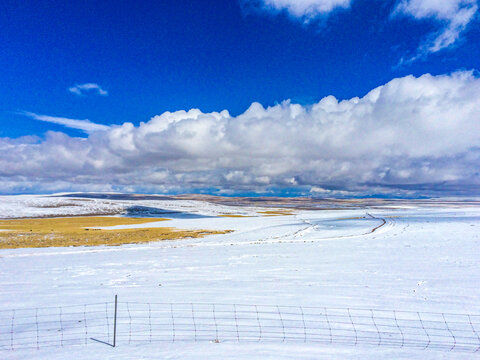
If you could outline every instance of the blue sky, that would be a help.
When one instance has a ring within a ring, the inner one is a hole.
[[[112,146],[113,133],[131,122],[136,137],[141,124],[167,111],[199,109],[205,114],[228,110],[227,123],[233,122],[254,103],[286,109],[285,99],[308,110],[330,94],[340,101],[363,97],[374,89],[397,79],[421,79],[426,74],[450,79],[471,87],[468,99],[461,92],[451,99],[458,106],[472,103],[473,109],[456,123],[476,132],[478,72],[480,65],[480,32],[477,0],[405,0],[401,1],[361,0],[307,0],[139,1],[71,1],[4,1],[0,6],[0,69],[0,139],[22,159],[31,155],[21,153],[27,143],[33,153],[47,153],[62,143],[66,152],[75,157],[75,144],[80,137],[89,142],[90,160],[63,170],[56,176],[32,175],[28,169],[20,168],[13,156],[0,158],[4,168],[0,173],[4,186],[0,191],[6,193],[87,189],[160,192],[203,191],[225,193],[283,192],[290,188],[309,193],[315,187],[332,195],[381,193],[410,194],[424,193],[426,184],[435,189],[446,182],[458,193],[477,191],[478,174],[459,169],[440,176],[438,170],[429,178],[416,174],[422,161],[446,167],[452,157],[476,157],[464,166],[476,165],[477,138],[470,138],[459,153],[448,153],[439,148],[438,154],[415,152],[404,154],[413,160],[405,171],[413,174],[400,182],[399,177],[378,176],[394,166],[394,156],[362,171],[378,173],[359,182],[351,181],[353,173],[327,177],[325,164],[311,165],[306,168],[282,165],[278,169],[261,172],[257,169],[273,155],[258,154],[258,162],[246,163],[239,167],[231,164],[239,161],[228,154],[225,161],[212,167],[198,165],[210,157],[218,159],[218,155],[199,145],[197,155],[164,143],[170,148],[168,157],[158,149],[142,150],[149,161],[139,163],[126,151],[125,138]],[[91,163],[93,156],[103,156],[107,151],[122,159],[115,170]],[[338,165],[344,161],[358,161],[350,153],[339,157],[334,145],[322,142],[317,150],[332,152],[329,158]],[[161,143],[176,130],[161,128],[171,134],[155,132],[154,144]],[[47,169],[55,159],[47,156],[37,159]],[[295,121],[287,121],[284,131],[295,133]],[[141,182],[152,168],[156,181]],[[255,158],[256,149],[235,143]],[[197,122],[192,125],[193,138],[200,135]],[[299,134],[293,147],[300,146],[304,140]],[[315,121],[322,124],[327,122],[320,113]],[[456,127],[452,127],[449,134],[461,136]],[[408,140],[398,137],[391,144],[402,143]],[[251,117],[260,119],[258,112],[251,111]],[[170,121],[173,125],[191,118]],[[392,126],[382,117],[378,122]],[[293,155],[277,154],[284,159]],[[107,177],[95,175],[95,169]],[[121,174],[130,174],[128,182]],[[101,147],[109,141],[108,150]],[[304,157],[295,159],[302,164]]]

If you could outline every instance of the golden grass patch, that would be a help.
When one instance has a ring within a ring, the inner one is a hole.
[[[5,249],[35,247],[58,247],[77,246],[118,245],[136,243],[143,243],[155,241],[202,237],[207,235],[227,233],[231,231],[190,230],[184,230],[168,227],[159,227],[113,230],[102,230],[93,228],[120,225],[142,224],[167,220],[159,218],[137,218],[115,217],[71,217],[67,218],[51,218],[8,220],[0,220],[0,230],[8,230],[0,232],[0,249]]]
[[[290,215],[294,215],[294,212],[293,212],[289,210],[270,210],[268,211],[259,211],[256,213],[262,214],[265,216],[279,216]]]

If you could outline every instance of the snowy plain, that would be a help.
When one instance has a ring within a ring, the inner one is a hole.
[[[30,196],[0,197],[0,218],[99,214],[167,217],[170,221],[135,227],[170,226],[185,229],[231,229],[232,233],[201,238],[114,247],[82,247],[0,250],[0,310],[88,304],[92,302],[111,302],[117,293],[119,301],[146,303],[207,303],[374,309],[421,312],[480,314],[480,206],[457,204],[453,206],[403,205],[360,209],[328,210],[294,210],[294,215],[264,216],[257,212],[265,209],[258,207],[233,207],[192,200],[123,200]],[[480,356],[480,352],[472,353],[389,346],[368,346],[361,344],[319,344],[283,341],[242,342],[225,341],[142,343],[129,343],[123,340],[115,348],[96,342],[73,346],[1,351],[0,357],[7,359],[204,359],[224,358],[235,359],[402,358],[449,358],[469,359]],[[235,214],[249,217],[218,217],[223,214]]]

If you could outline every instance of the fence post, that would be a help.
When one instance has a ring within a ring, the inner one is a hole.
[[[117,346],[116,345],[116,333],[117,315],[117,295],[115,295],[115,299],[114,316],[114,322],[113,339],[113,347]]]

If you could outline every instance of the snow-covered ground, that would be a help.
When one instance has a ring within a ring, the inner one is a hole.
[[[0,217],[7,218],[67,214],[110,213],[133,215],[141,213],[170,218],[167,225],[185,229],[232,229],[233,233],[202,238],[115,247],[20,249],[0,251],[0,310],[84,304],[95,302],[111,302],[116,293],[122,302],[154,303],[263,304],[311,307],[378,309],[419,312],[480,314],[480,208],[475,206],[435,208],[412,206],[394,209],[358,209],[310,211],[296,210],[294,216],[258,216],[257,211],[265,209],[223,206],[197,201],[147,201],[95,200],[83,201],[67,198],[24,197],[0,197]],[[1,351],[0,357],[8,359],[34,358],[57,359],[209,359],[224,358],[235,359],[402,358],[454,358],[469,359],[478,354],[409,348],[344,344],[317,344],[285,341],[239,342],[166,342],[150,344],[119,342],[116,348],[92,341],[85,345],[6,351]],[[219,214],[244,214],[252,217],[218,217]]]

